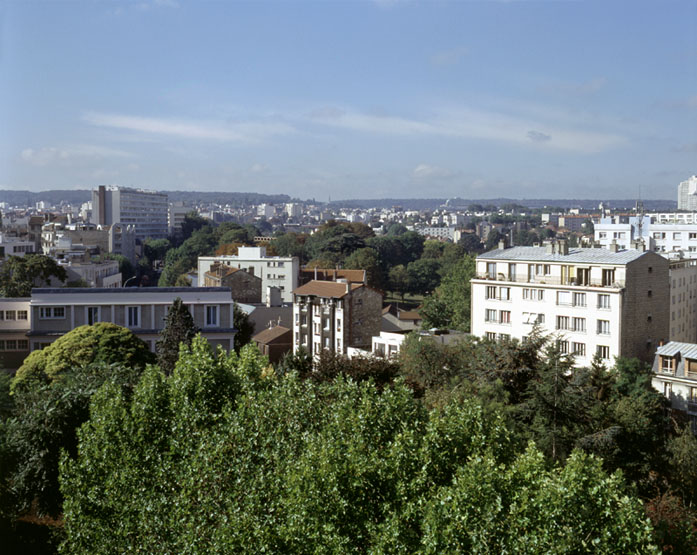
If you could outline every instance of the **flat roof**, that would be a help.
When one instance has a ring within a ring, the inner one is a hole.
[[[177,293],[194,293],[217,292],[231,292],[230,287],[122,287],[118,288],[32,288],[32,295],[39,294],[94,294],[98,293],[131,294]]]
[[[538,247],[519,246],[503,249],[496,249],[479,255],[476,259],[497,260],[511,260],[543,262],[584,263],[609,264],[627,264],[651,252],[632,249],[627,249],[613,252],[606,248],[569,248],[568,254],[562,254],[558,252],[548,253],[546,247]]]

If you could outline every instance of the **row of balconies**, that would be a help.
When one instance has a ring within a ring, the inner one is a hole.
[[[492,275],[487,273],[478,273],[475,279],[521,283],[539,284],[587,287],[622,288],[626,287],[624,280],[614,280],[611,282],[600,279],[592,279],[583,281],[578,279],[565,279],[555,276],[535,276],[531,277],[523,276],[507,276],[503,274]]]

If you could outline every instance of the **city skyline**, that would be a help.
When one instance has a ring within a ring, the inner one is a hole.
[[[697,2],[663,4],[642,2],[403,2],[399,1],[327,2],[194,3],[161,0],[150,2],[9,2],[0,7],[1,50],[0,115],[0,189],[82,189],[110,183],[156,190],[249,191],[319,199],[406,197],[521,198],[676,198],[678,184],[697,172]]]

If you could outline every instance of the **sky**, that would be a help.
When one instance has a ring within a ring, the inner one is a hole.
[[[518,198],[677,199],[677,185],[697,171],[697,0],[499,1],[351,0],[300,1],[71,0],[67,1],[0,0],[0,201],[3,189],[81,189],[110,184],[160,190],[217,191],[255,191],[323,201],[360,198]]]

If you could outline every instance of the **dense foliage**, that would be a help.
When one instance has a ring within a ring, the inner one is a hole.
[[[157,362],[161,370],[168,374],[171,374],[179,357],[180,345],[184,345],[188,347],[196,334],[198,330],[194,322],[193,317],[186,306],[182,302],[181,298],[177,297],[169,308],[165,321],[164,327],[160,334],[160,338],[156,344]]]
[[[119,363],[130,367],[143,368],[147,363],[154,362],[154,358],[147,345],[130,330],[115,324],[103,322],[90,326],[80,326],[67,333],[43,349],[31,352],[18,370],[12,385],[13,390],[32,387],[37,384],[54,381],[66,371],[95,362],[109,364]]]
[[[266,361],[250,346],[237,355],[213,354],[203,340],[195,340],[190,351],[183,352],[171,377],[150,366],[131,397],[109,382],[93,398],[90,421],[81,428],[77,458],[64,457],[60,467],[67,539],[61,550],[66,553],[147,552],[468,552],[473,550],[491,552],[651,552],[651,529],[639,501],[627,493],[620,475],[606,475],[598,459],[574,451],[564,467],[548,468],[543,455],[533,445],[518,453],[502,416],[486,415],[476,400],[449,403],[430,411],[400,383],[380,391],[369,381],[358,383],[340,377],[329,381],[303,381],[295,374],[262,376]]]
[[[62,284],[67,278],[66,270],[50,257],[40,254],[28,254],[22,257],[10,256],[0,266],[0,297],[30,297],[32,287],[48,286],[53,278]]]

